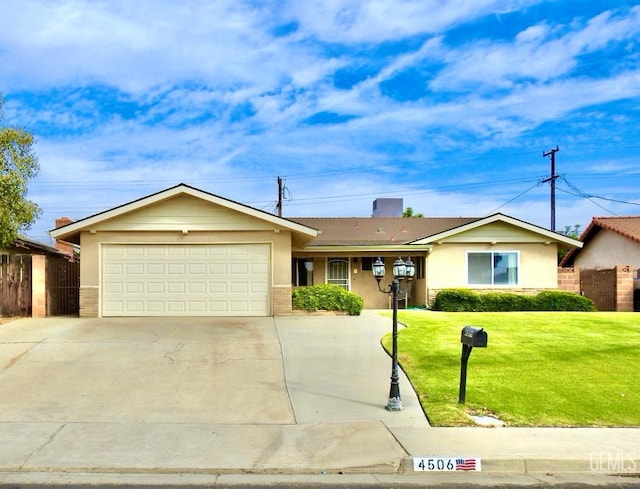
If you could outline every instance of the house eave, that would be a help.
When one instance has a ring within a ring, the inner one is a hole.
[[[364,246],[352,245],[354,246],[334,245],[326,245],[312,246],[293,248],[293,252],[316,253],[392,253],[423,252],[429,252],[432,248],[431,244],[423,245],[410,244],[412,245],[386,245]]]

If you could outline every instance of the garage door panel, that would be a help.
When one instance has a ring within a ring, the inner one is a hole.
[[[270,315],[270,246],[266,244],[250,244],[246,245],[103,245],[102,314],[107,316],[214,315]]]
[[[150,294],[164,294],[166,289],[165,286],[166,285],[162,282],[147,282],[146,284],[147,286],[146,291]]]
[[[228,288],[226,283],[214,282],[209,282],[209,292],[213,294],[226,294]]]
[[[191,275],[206,275],[207,271],[207,267],[205,263],[189,263],[188,268],[188,273]]]
[[[186,284],[183,282],[175,283],[177,282],[169,282],[167,285],[167,290],[168,294],[184,294],[186,289]]]
[[[135,293],[141,294],[145,292],[145,284],[141,282],[129,282],[125,284],[127,294],[137,294]]]
[[[157,301],[149,300],[145,302],[147,306],[147,311],[151,313],[164,313],[166,308],[165,309],[165,305],[166,305],[164,301]]]
[[[146,265],[146,269],[147,275],[162,275],[166,274],[165,265],[161,263],[149,263],[147,264]]]
[[[105,282],[104,287],[105,292],[108,293],[120,294],[123,293],[124,287],[126,285],[120,282],[113,283],[115,282]]]
[[[177,275],[184,276],[186,272],[186,268],[185,264],[179,263],[169,263],[167,266],[167,274],[170,275]]]
[[[111,263],[104,266],[104,273],[110,275],[120,275],[125,272],[124,271],[124,264],[120,263]]]
[[[145,268],[143,264],[137,263],[126,263],[125,266],[125,271],[124,273],[128,275],[143,275],[144,273]]]

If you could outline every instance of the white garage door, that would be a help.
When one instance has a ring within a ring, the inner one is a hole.
[[[270,316],[270,248],[269,244],[201,245],[102,245],[102,316]]]

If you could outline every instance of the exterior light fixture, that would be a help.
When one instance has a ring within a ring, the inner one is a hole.
[[[384,263],[379,256],[372,266],[372,273],[377,282],[380,292],[392,295],[393,312],[392,337],[392,366],[390,390],[388,403],[384,408],[390,411],[400,411],[404,408],[401,399],[399,385],[397,336],[398,324],[397,318],[398,308],[398,295],[406,292],[406,290],[401,290],[400,281],[407,279],[408,282],[414,278],[416,269],[414,264],[409,257],[405,262],[399,257],[394,263],[392,268],[394,277],[392,282],[387,289],[380,288],[380,281],[385,277],[385,268]]]

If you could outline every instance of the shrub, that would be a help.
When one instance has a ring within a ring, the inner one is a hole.
[[[348,291],[342,287],[332,284],[317,285],[297,288],[292,291],[292,306],[294,310],[300,310],[313,311],[320,310],[345,311],[352,315],[360,315],[363,308],[364,302],[362,298],[356,294]]]
[[[478,294],[471,290],[462,288],[454,288],[450,289],[444,289],[437,294],[432,309],[437,311],[460,312],[476,312],[481,310],[481,300]]]
[[[544,291],[534,296],[497,292],[477,293],[469,289],[445,289],[438,293],[432,309],[440,311],[455,312],[496,312],[519,311],[596,311],[595,305],[592,300],[574,293],[563,291]]]
[[[534,297],[515,293],[508,293],[488,292],[480,295],[480,299],[482,306],[482,311],[491,312],[521,311],[534,310]]]
[[[535,299],[535,306],[536,310],[545,311],[596,311],[595,303],[590,299],[574,293],[563,291],[553,291],[544,291],[538,294]]]

